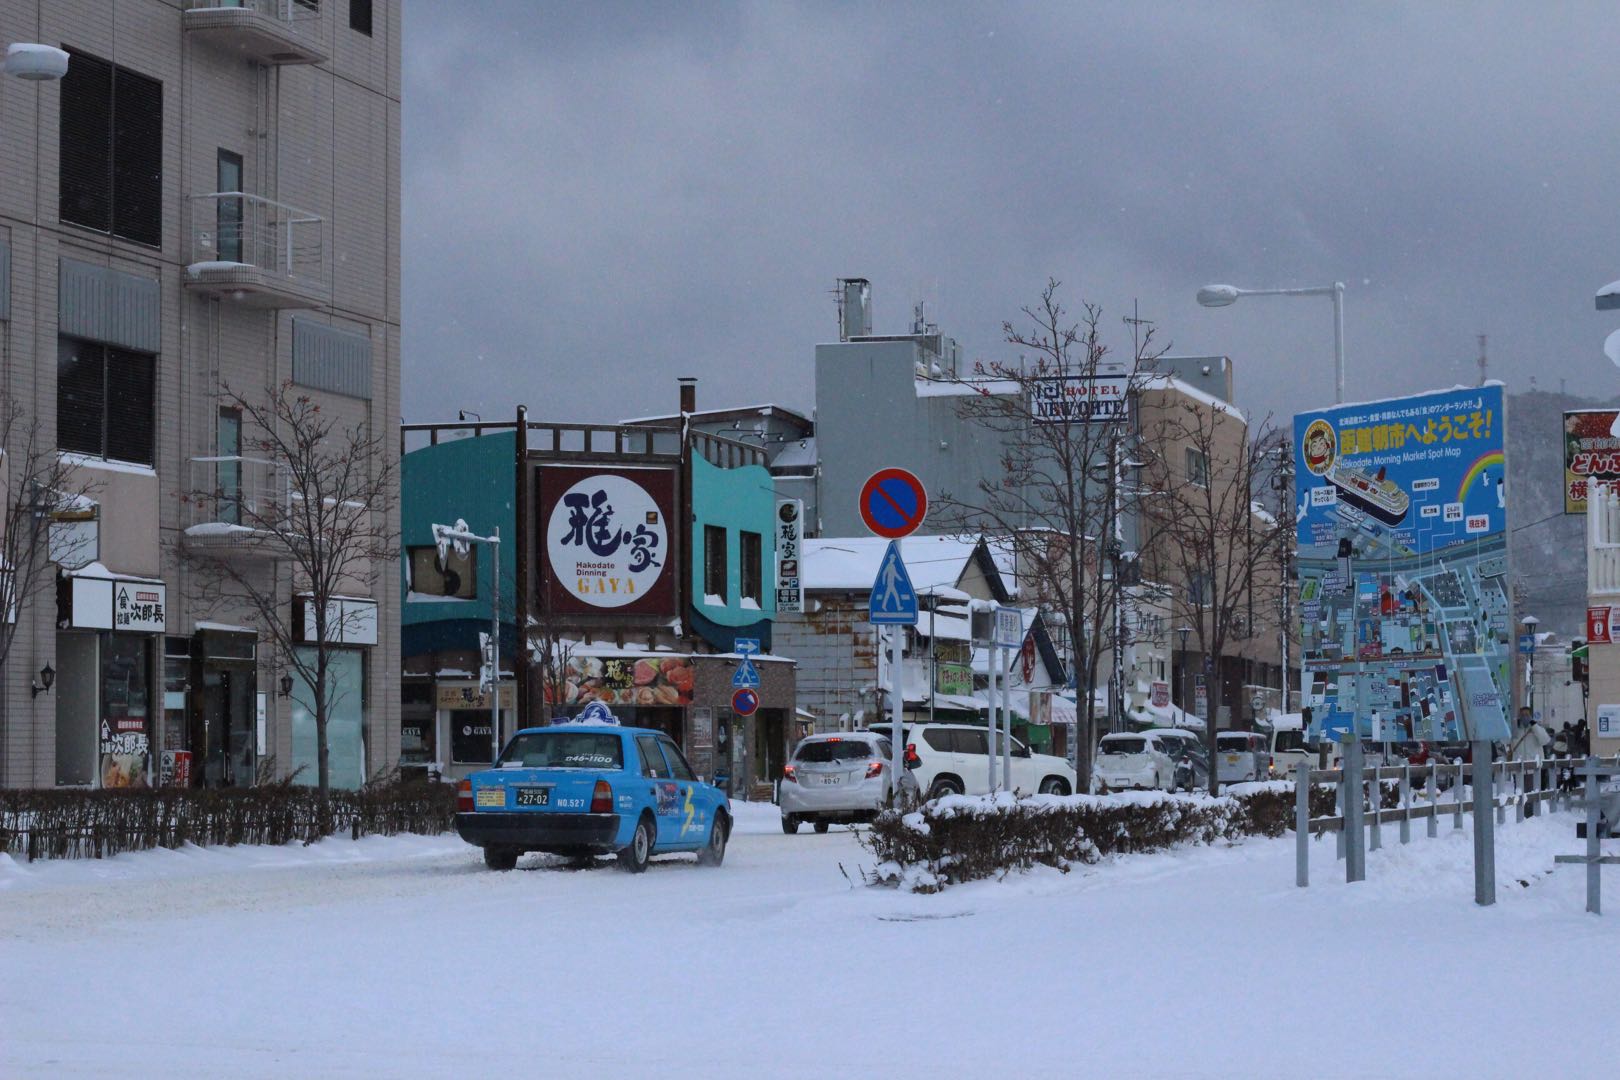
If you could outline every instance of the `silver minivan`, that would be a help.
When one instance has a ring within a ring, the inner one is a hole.
[[[1259,733],[1246,731],[1224,731],[1216,733],[1217,768],[1219,783],[1251,782],[1267,779],[1270,753],[1266,738]]]

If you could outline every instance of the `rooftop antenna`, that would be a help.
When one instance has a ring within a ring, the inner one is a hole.
[[[919,300],[914,306],[914,319],[912,333],[921,335],[927,332],[927,325],[925,313],[925,301]]]
[[[1487,335],[1483,333],[1478,334],[1479,354],[1477,362],[1479,370],[1479,386],[1483,387],[1486,383],[1488,378]]]

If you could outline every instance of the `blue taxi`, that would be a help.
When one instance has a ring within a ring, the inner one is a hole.
[[[579,858],[616,853],[621,867],[637,874],[645,869],[652,854],[696,851],[700,865],[717,866],[723,861],[731,824],[727,794],[696,776],[672,739],[658,730],[621,726],[605,706],[594,703],[578,720],[518,731],[507,744],[494,768],[473,774],[459,783],[456,828],[463,840],[482,848],[488,868],[509,871],[524,852],[544,852]]]

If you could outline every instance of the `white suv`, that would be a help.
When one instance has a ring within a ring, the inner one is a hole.
[[[987,727],[965,724],[919,723],[903,727],[908,761],[914,753],[917,761],[914,773],[921,791],[930,799],[949,794],[988,794],[988,760],[989,733]],[[1015,737],[1011,744],[1011,788],[1026,794],[1039,793],[1067,795],[1075,790],[1076,774],[1064,758],[1034,752]],[[874,724],[870,730],[886,737],[891,733],[886,725]]]

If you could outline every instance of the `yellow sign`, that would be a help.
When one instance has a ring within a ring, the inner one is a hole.
[[[474,681],[462,682],[441,682],[436,683],[436,708],[447,710],[488,710],[491,705],[489,695],[481,691],[478,683]],[[513,683],[500,683],[500,709],[507,710],[515,707],[515,695]]]
[[[486,807],[505,807],[505,789],[501,787],[487,787],[478,789],[476,793],[476,805]]]

